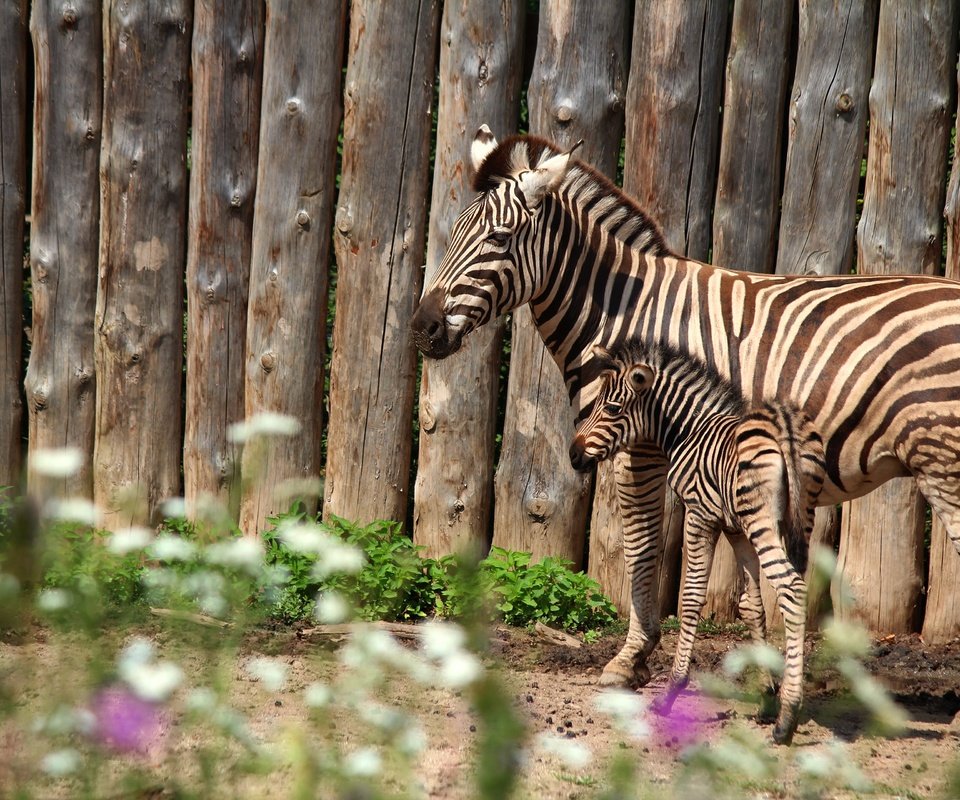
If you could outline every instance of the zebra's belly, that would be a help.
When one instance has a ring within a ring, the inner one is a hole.
[[[818,498],[818,506],[828,506],[862,497],[892,478],[911,474],[898,459],[893,457],[885,457],[874,462],[869,472],[865,474],[858,467],[840,475],[844,483],[842,488],[828,477]]]

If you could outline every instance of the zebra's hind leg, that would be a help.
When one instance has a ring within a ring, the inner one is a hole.
[[[744,579],[744,589],[739,600],[739,612],[742,620],[748,628],[752,642],[756,644],[766,644],[766,616],[760,586],[760,565],[756,550],[742,533],[727,530],[726,535],[733,548]],[[758,718],[761,722],[773,722],[777,715],[777,705],[776,701],[778,686],[772,674],[765,669],[761,675],[761,694]]]
[[[685,579],[681,600],[679,637],[670,679],[666,691],[652,702],[651,707],[654,712],[661,715],[669,714],[676,699],[688,684],[691,658],[699,620],[706,598],[708,581],[718,534],[715,526],[688,511],[685,518],[684,531],[684,547],[687,559]]]

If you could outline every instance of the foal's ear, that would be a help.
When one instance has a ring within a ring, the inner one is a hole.
[[[472,143],[470,152],[473,171],[476,173],[485,160],[496,147],[498,143],[495,136],[487,125],[483,124],[478,130]]]
[[[648,388],[652,385],[654,377],[653,370],[647,364],[641,363],[635,363],[629,367],[626,378],[629,384],[635,391],[642,391]]]
[[[593,345],[591,352],[592,357],[595,362],[597,367],[601,372],[615,369],[616,365],[615,361],[610,351],[601,345]]]
[[[584,143],[582,139],[566,152],[555,155],[542,162],[539,166],[524,173],[520,185],[522,191],[527,204],[531,208],[537,207],[547,193],[555,191],[561,184],[566,176],[574,152]]]

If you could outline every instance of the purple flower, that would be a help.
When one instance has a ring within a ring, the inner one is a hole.
[[[654,741],[665,747],[682,749],[702,741],[705,737],[710,723],[716,719],[717,713],[710,701],[697,693],[687,690],[677,698],[669,715],[661,716],[651,713],[647,717]]]
[[[120,751],[146,753],[161,741],[166,728],[166,721],[160,707],[140,698],[130,690],[122,686],[114,685],[99,690],[94,696],[90,709],[95,719],[94,736],[105,746]]]

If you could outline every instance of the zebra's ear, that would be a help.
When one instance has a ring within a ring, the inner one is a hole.
[[[521,180],[520,187],[523,192],[528,207],[533,208],[539,205],[545,195],[549,192],[555,191],[561,184],[566,176],[573,153],[584,143],[581,139],[569,150],[551,157],[532,170],[525,172]]]
[[[471,160],[474,172],[477,172],[484,161],[497,146],[498,142],[489,127],[484,123],[478,130],[471,146]]]
[[[631,387],[636,391],[643,391],[651,386],[653,382],[654,376],[653,370],[648,365],[641,363],[632,364],[627,373],[627,379]]]
[[[591,355],[595,362],[597,367],[601,372],[615,369],[616,365],[611,352],[606,348],[600,345],[594,345],[591,351]]]

